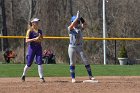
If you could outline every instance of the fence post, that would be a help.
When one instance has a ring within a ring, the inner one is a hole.
[[[24,43],[23,41],[24,45],[24,65],[25,63],[26,59],[25,55],[26,57],[26,52],[25,54],[26,50],[25,38],[23,39]]]
[[[116,48],[116,39],[115,41],[115,64],[117,64],[117,59]]]

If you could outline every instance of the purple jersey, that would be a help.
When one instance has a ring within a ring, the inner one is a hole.
[[[35,38],[40,35],[39,34],[39,32],[42,36],[42,30],[38,30],[38,32],[32,31],[29,32],[29,39]],[[30,45],[33,46],[41,46],[41,42],[30,42]]]
[[[37,42],[33,41],[34,42],[30,42],[28,47],[27,58],[27,66],[30,67],[31,66],[34,59],[35,56],[36,58],[36,63],[39,65],[43,64],[42,63],[42,49],[41,42]],[[27,32],[27,33],[26,37],[30,39],[35,38],[39,35],[39,32],[42,36],[42,30],[38,30],[38,32],[32,31]]]

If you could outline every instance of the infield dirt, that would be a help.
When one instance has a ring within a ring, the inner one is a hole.
[[[26,77],[26,81],[25,82],[21,82],[20,77],[18,78],[0,78],[0,93],[140,93],[140,76],[104,76],[99,76],[95,78],[100,82],[96,83],[82,83],[84,82],[82,81],[87,79],[87,77],[76,77],[77,83],[71,83],[71,78],[69,77],[45,77],[46,82],[44,83],[40,83],[38,77]]]

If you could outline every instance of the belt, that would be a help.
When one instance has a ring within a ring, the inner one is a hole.
[[[78,44],[68,43],[71,45],[82,45],[82,43]]]

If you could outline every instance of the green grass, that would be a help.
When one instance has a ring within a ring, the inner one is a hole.
[[[92,69],[93,75],[98,76],[140,76],[140,65],[126,65],[122,66],[118,65],[91,65]],[[49,77],[56,77],[54,76],[61,77],[66,77],[70,76],[69,71],[69,65],[67,64],[47,64],[49,65],[44,64],[43,66],[44,72],[44,76]],[[0,64],[0,77],[20,77],[22,75],[23,69],[25,65],[23,64]],[[87,76],[87,72],[86,71],[84,65],[76,65],[76,76]],[[34,63],[27,73],[27,76],[32,77],[36,77],[38,76],[37,65],[35,64]]]

